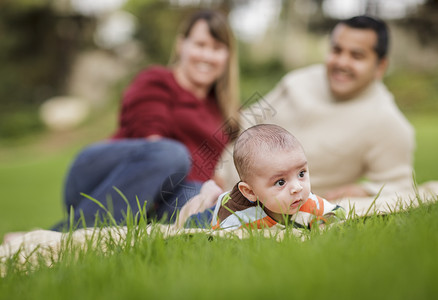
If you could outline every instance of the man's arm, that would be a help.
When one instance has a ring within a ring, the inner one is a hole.
[[[415,133],[413,128],[404,117],[401,115],[394,115],[383,118],[381,123],[374,135],[372,146],[365,157],[366,168],[365,178],[368,180],[361,183],[362,187],[372,195],[376,195],[382,188],[382,194],[386,194],[404,190],[412,187],[413,181],[413,159],[415,147]]]
[[[361,184],[350,184],[348,185],[340,186],[340,187],[330,190],[323,195],[323,197],[329,201],[331,201],[342,198],[347,197],[364,197],[371,196],[371,193],[364,188]]]
[[[412,187],[413,165],[413,157],[415,146],[415,140],[414,131],[411,125],[400,115],[384,114],[379,124],[374,124],[368,133],[363,133],[362,137],[367,136],[367,142],[370,146],[365,154],[363,162],[364,166],[364,172],[363,177],[366,179],[362,182],[339,187],[328,192],[323,196],[328,200],[333,200],[345,197],[358,197],[375,196],[381,191],[382,195],[402,191]]]

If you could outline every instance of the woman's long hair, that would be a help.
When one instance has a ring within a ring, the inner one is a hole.
[[[226,68],[224,74],[213,84],[213,90],[224,118],[230,138],[234,139],[238,133],[239,127],[239,110],[240,106],[239,95],[239,75],[238,66],[237,45],[233,34],[225,15],[217,11],[209,10],[203,10],[194,14],[183,23],[179,34],[184,38],[188,37],[194,25],[200,20],[204,20],[207,22],[211,35],[217,40],[225,44],[228,48],[229,56]],[[170,60],[170,65],[178,63],[179,58],[175,48]]]

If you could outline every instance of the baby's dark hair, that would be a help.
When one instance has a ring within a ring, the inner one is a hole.
[[[274,151],[283,150],[291,151],[298,147],[302,148],[300,142],[289,132],[285,129],[277,125],[271,124],[260,124],[249,128],[241,133],[234,145],[233,158],[235,166],[241,180],[246,180],[251,173],[252,168],[256,162],[257,155]]]

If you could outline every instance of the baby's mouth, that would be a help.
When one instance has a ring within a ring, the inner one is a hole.
[[[295,208],[299,206],[301,202],[301,199],[297,199],[299,200],[296,200],[293,202],[292,203],[290,206],[293,208]]]

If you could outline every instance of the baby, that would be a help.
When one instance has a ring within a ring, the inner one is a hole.
[[[308,165],[304,151],[300,143],[291,133],[279,126],[270,124],[261,124],[252,127],[243,132],[235,142],[233,158],[240,180],[231,191],[220,195],[215,208],[211,225],[216,229],[236,229],[241,227],[262,228],[271,227],[277,224],[292,224],[296,227],[300,228],[317,226],[345,219],[346,214],[344,209],[321,198],[311,193]]]

